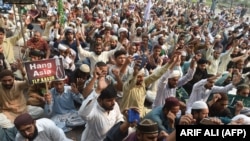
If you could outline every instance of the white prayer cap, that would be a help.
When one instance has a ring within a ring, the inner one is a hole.
[[[83,9],[83,7],[81,6],[77,6],[78,9]]]
[[[143,67],[138,73],[138,75],[143,75],[144,76],[145,75],[145,71]]]
[[[203,101],[197,101],[192,104],[192,109],[208,109],[208,108],[207,104]]]
[[[13,10],[9,10],[8,13],[10,14],[14,14],[14,11]]]
[[[31,7],[31,9],[36,9],[36,5],[32,4]]]
[[[214,37],[217,39],[221,39],[221,35],[218,34]]]
[[[101,9],[100,11],[99,9],[98,14],[103,15],[104,13]]]
[[[103,25],[105,27],[111,28],[112,26],[110,22],[104,22]]]
[[[80,21],[81,22],[82,22],[82,18],[78,17],[76,19]]]
[[[82,9],[87,10],[89,11],[89,8],[86,6]]]
[[[90,67],[86,64],[82,64],[79,68],[81,71],[86,73],[90,72]]]
[[[142,27],[138,27],[137,26],[136,31],[138,30],[142,30]]]
[[[65,45],[60,43],[58,46],[58,49],[63,51],[67,50],[68,47]]]
[[[74,33],[74,29],[72,27],[68,26],[69,27],[65,27],[64,31],[66,34],[69,33]]]
[[[70,26],[76,27],[76,24],[74,22],[70,22],[69,25]]]
[[[128,32],[128,30],[126,28],[122,27],[118,29],[118,35],[122,32]]]
[[[118,37],[114,35],[112,37],[111,35],[111,40],[118,41]]]
[[[187,52],[185,51],[181,51],[181,56],[187,56]]]
[[[178,70],[173,70],[169,77],[169,78],[180,77],[181,75],[180,71]]]
[[[126,19],[122,21],[122,24],[128,23],[128,20]]]
[[[8,18],[8,15],[7,14],[3,14],[3,15],[4,18]]]

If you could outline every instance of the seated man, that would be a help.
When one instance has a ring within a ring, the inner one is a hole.
[[[89,77],[88,81],[87,79],[83,87],[83,89],[82,93],[84,98],[88,97],[92,91],[96,88],[100,77],[103,76],[105,76],[106,81],[111,82],[109,83],[115,84],[113,85],[117,88],[119,85],[123,85],[120,82],[122,81],[117,81],[111,77],[108,73],[108,65],[105,63],[101,61],[99,62],[97,62],[94,69],[91,77]],[[121,78],[120,77],[116,75],[116,78],[117,80]]]
[[[90,77],[91,77],[90,74],[90,67],[86,64],[81,64],[80,66],[76,68],[76,69],[69,78],[69,80],[68,84],[74,83],[76,84],[78,89],[80,93],[83,93],[83,89],[85,84]]]
[[[171,141],[175,141],[175,131],[168,135],[166,132],[159,132],[157,123],[149,119],[143,119],[136,127],[136,131],[129,134],[128,135],[128,131],[129,129],[131,124],[128,121],[120,122],[115,125],[111,128],[107,134],[106,139],[105,137],[104,141],[121,141],[119,140],[128,141],[146,141],[151,140],[164,141],[166,140]],[[136,124],[132,124],[133,127]]]
[[[34,118],[39,118],[43,113],[43,109],[39,107],[33,106],[27,106],[26,104],[26,100],[24,95],[23,92],[27,87],[28,89],[28,82],[27,80],[19,81],[15,80],[13,72],[9,70],[4,70],[0,72],[0,94],[1,92],[0,99],[0,134],[1,140],[4,140],[4,138],[7,138],[11,140],[13,139],[16,133],[13,122],[16,117],[20,114],[24,112],[29,112],[33,117]],[[19,69],[23,69],[21,71],[25,77],[25,73],[22,66],[20,62],[18,62]]]
[[[243,105],[242,101],[237,101],[237,102],[232,109],[229,109],[228,106],[229,102],[228,97],[228,95],[224,93],[215,93],[217,94],[213,94],[213,98],[208,102],[209,112],[209,116],[212,117],[220,117],[223,122],[224,123],[228,124],[234,116],[239,114],[243,107]]]
[[[27,141],[25,140],[39,141],[43,140],[44,141],[73,141],[66,137],[63,131],[55,125],[55,123],[49,119],[43,118],[35,120],[27,113],[23,113],[25,114],[22,114],[17,117],[16,118],[14,122],[15,126],[18,130],[19,131],[16,136],[15,140],[18,141]]]
[[[44,93],[46,88],[46,84],[44,83],[38,83],[36,84],[32,84],[28,89],[28,97],[27,104],[29,105],[38,106],[43,108],[45,104]]]
[[[98,85],[94,91],[84,100],[78,112],[81,117],[86,121],[86,125],[85,129],[82,134],[81,141],[103,141],[109,129],[117,123],[124,120],[119,107],[116,101],[117,92],[113,84],[108,84],[105,79],[105,75],[98,79]]]
[[[136,60],[136,63],[134,67],[134,71],[132,75],[127,80],[124,84],[123,87],[123,95],[122,100],[120,105],[121,111],[130,107],[135,107],[139,108],[140,117],[144,118],[143,117],[151,110],[144,107],[144,103],[146,95],[146,88],[151,84],[159,79],[169,68],[173,68],[177,62],[178,60],[178,55],[177,55],[172,58],[171,63],[166,64],[156,71],[155,71],[150,75],[146,77],[144,77],[144,71],[141,67],[140,69],[140,64],[139,60],[138,63]]]
[[[75,85],[75,84],[70,85],[72,86],[65,85],[65,79],[59,79],[52,82],[52,87],[49,92],[48,91],[46,95],[45,93],[45,101],[46,103],[44,109],[47,116],[51,117],[52,120],[56,123],[58,127],[62,128],[65,132],[69,131],[73,128],[69,128],[71,127],[80,126],[85,124],[85,123],[78,114],[75,105],[74,101],[78,103],[82,103],[82,99],[81,95]]]
[[[45,54],[44,58],[48,59],[50,57],[51,51],[50,53],[50,48],[46,40],[42,39],[41,34],[39,31],[35,31],[33,37],[27,41],[27,47],[32,50],[33,49],[37,49],[41,51]],[[25,47],[24,49],[26,49]]]
[[[201,100],[199,101],[197,101],[192,104],[191,113],[192,114],[187,114],[182,116],[180,119],[180,120],[179,124],[184,125],[214,125],[231,124],[243,124],[247,121],[237,117],[242,117],[242,115],[241,114],[234,117],[229,121],[225,122],[223,118],[219,117],[209,117],[209,109],[207,103]],[[206,118],[207,119],[206,122],[201,121]]]
[[[160,131],[165,131],[163,132],[171,133],[175,128],[177,113],[179,112],[180,108],[180,104],[178,99],[174,97],[168,97],[170,98],[166,98],[164,106],[159,106],[155,108],[147,114],[146,114],[144,118],[146,119],[150,119],[158,124],[158,127]]]
[[[187,114],[182,116],[180,120],[181,124],[186,125],[200,125],[202,120],[202,119],[207,118],[208,118],[209,113],[209,109],[207,103],[203,101],[196,101],[192,104],[191,109],[191,114]],[[218,125],[222,124],[222,122],[219,118],[211,117],[210,119],[212,124]]]
[[[241,80],[241,75],[239,74],[235,74],[231,83],[225,86],[215,86],[214,84],[216,80],[220,75],[212,76],[206,79],[203,79],[194,84],[191,95],[190,96],[187,103],[187,112],[190,113],[191,105],[196,101],[202,100],[202,101],[206,102],[211,94],[216,93],[228,93],[228,91],[235,87]]]

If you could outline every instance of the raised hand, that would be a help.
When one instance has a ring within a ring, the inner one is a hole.
[[[157,61],[157,65],[161,66],[163,62],[163,59],[160,57],[158,57]]]
[[[77,87],[82,86],[83,86],[85,81],[87,80],[82,78],[77,78],[77,84],[76,82]]]
[[[94,71],[93,72],[93,77],[98,78],[99,78],[100,74],[101,76],[101,71],[99,67],[95,67]]]
[[[181,116],[179,123],[179,125],[190,125],[196,122],[196,121],[191,114],[188,114]]]
[[[214,94],[213,97],[213,99],[212,99],[214,103],[218,100],[221,99],[221,95],[219,94]]]
[[[112,69],[112,72],[116,78],[119,77],[120,77],[120,70],[118,69]]]
[[[176,65],[180,64],[181,58],[181,54],[178,50],[177,52],[175,52],[173,56],[172,56],[170,61],[171,65],[170,63],[170,69],[173,69]]]
[[[196,58],[194,56],[191,61],[190,66],[191,69],[195,69],[197,62]]]
[[[16,59],[17,61],[16,60],[17,68],[21,70],[22,68],[23,70],[23,64],[21,60],[22,59]]]
[[[106,80],[106,78],[102,76],[103,77],[99,77],[98,82],[97,88],[96,89],[96,93],[99,93],[100,94],[102,90],[104,90],[109,84]]]
[[[31,23],[31,19],[30,16],[26,16],[28,17],[25,19],[25,25],[29,25]]]
[[[221,75],[222,74],[217,74],[208,78],[208,81],[214,81],[220,77]]]
[[[126,57],[125,64],[129,65],[133,60],[134,59],[133,56],[130,55]]]
[[[75,94],[79,94],[79,92],[75,83],[71,83],[71,92],[73,92]]]

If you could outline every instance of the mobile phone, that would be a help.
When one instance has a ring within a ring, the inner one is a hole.
[[[147,62],[147,56],[146,55],[142,55],[141,58],[141,63],[140,68],[141,70],[144,66],[145,68],[145,66]]]
[[[208,118],[203,118],[200,122],[200,124],[207,125],[217,125],[213,122]]]
[[[139,55],[135,55],[133,56],[134,60],[136,60],[140,59],[140,56]]]
[[[140,117],[139,113],[135,110],[133,109],[129,109],[128,112],[128,122],[131,123],[136,122],[134,121],[139,122],[140,118]]]
[[[139,69],[142,69],[144,66],[145,68],[145,66],[147,62],[147,56],[145,55],[136,55],[132,58],[134,58],[134,60],[140,60],[141,62],[140,66],[139,64]]]

